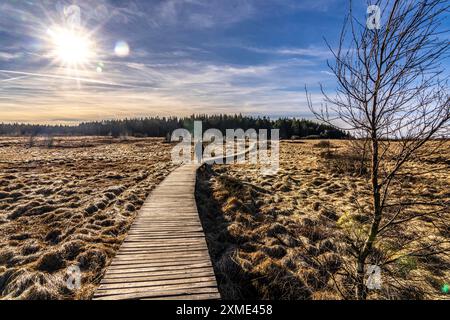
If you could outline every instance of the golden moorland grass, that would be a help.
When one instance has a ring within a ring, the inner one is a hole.
[[[89,298],[99,281],[106,267],[123,240],[138,210],[149,193],[173,168],[170,159],[170,146],[159,139],[115,139],[100,137],[56,138],[0,138],[0,298],[13,299],[58,299]],[[66,287],[67,271],[70,266],[80,266],[82,274],[80,290],[71,291]]]
[[[76,137],[72,138],[0,138],[0,299],[84,299],[90,297],[98,284],[104,271],[123,240],[132,221],[147,195],[174,167],[170,161],[171,146],[160,139],[116,139],[101,137]],[[370,189],[364,171],[348,153],[344,141],[297,141],[281,143],[281,168],[275,176],[262,176],[256,165],[226,165],[204,166],[199,170],[196,195],[220,289],[223,298],[300,299],[342,299],[349,278],[343,271],[352,261],[345,245],[345,237],[363,230],[368,220],[365,214],[370,207]],[[427,258],[398,258],[383,279],[383,290],[371,292],[369,298],[443,298],[438,289],[450,277],[448,252]],[[425,155],[408,163],[405,170],[411,174],[394,189],[396,197],[448,202],[450,198],[450,143],[446,143],[440,154],[431,157]],[[430,238],[450,239],[448,223],[438,235],[435,226],[439,221],[423,217],[405,227],[396,229],[403,241],[385,241],[384,246],[403,247],[412,236],[423,235]],[[82,273],[82,287],[72,292],[66,287],[67,269],[71,266],[80,266]],[[424,174],[416,175],[419,170]]]
[[[351,298],[351,288],[347,269],[355,266],[345,240],[365,229],[369,220],[367,213],[371,206],[370,189],[368,178],[358,164],[349,155],[347,141],[287,141],[280,144],[280,171],[274,176],[262,176],[256,165],[218,165],[203,167],[198,175],[197,198],[222,296],[229,299],[251,298],[272,299],[334,299]],[[445,298],[440,291],[443,284],[450,279],[450,261],[448,252],[428,257],[401,257],[402,250],[410,246],[410,239],[423,237],[424,241],[439,239],[448,243],[443,245],[448,251],[450,236],[449,221],[437,221],[425,216],[395,230],[376,249],[386,256],[393,252],[394,263],[382,269],[382,290],[372,290],[368,297],[374,299]],[[418,199],[425,202],[438,201],[450,203],[450,143],[446,142],[439,154],[432,157],[424,155],[405,165],[406,178],[393,187],[394,199]],[[435,231],[437,223],[440,231]],[[388,244],[396,249],[387,248]]]

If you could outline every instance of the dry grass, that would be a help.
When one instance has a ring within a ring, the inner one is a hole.
[[[142,139],[78,138],[52,138],[52,143],[48,144],[48,137],[33,139],[31,144],[29,138],[0,138],[0,297],[8,299],[84,299],[90,297],[108,264],[123,240],[136,213],[149,193],[173,168],[170,159],[170,145],[164,144],[162,139]],[[66,284],[67,268],[74,265],[79,266],[82,272],[82,288],[74,291],[68,290]]]
[[[349,297],[346,289],[350,280],[345,268],[353,262],[346,242],[350,234],[361,234],[369,221],[367,214],[371,205],[369,184],[363,168],[353,163],[359,159],[348,157],[352,152],[343,141],[320,142],[305,141],[301,143],[282,142],[281,147],[280,171],[274,176],[262,176],[256,165],[217,165],[211,168],[205,168],[199,174],[197,198],[214,263],[222,296],[229,299],[340,299]],[[450,260],[447,252],[432,257],[417,259],[397,259],[390,267],[383,270],[383,289],[370,292],[369,298],[375,299],[444,298],[440,291],[442,284],[450,278]],[[394,190],[397,197],[412,197],[428,201],[437,200],[446,202],[450,201],[450,143],[446,143],[441,156],[432,158],[424,156],[409,163],[406,168],[409,177]],[[408,239],[415,235],[424,234],[431,238],[449,239],[448,228],[440,228],[441,233],[437,233],[432,220],[420,219],[404,228],[394,230],[402,240],[397,244],[406,248]],[[415,176],[414,172],[425,169],[426,173]],[[385,248],[377,247],[381,255]],[[395,245],[387,241],[382,244]]]
[[[275,176],[262,176],[258,167],[251,165],[222,165],[201,168],[197,188],[197,199],[223,299],[342,299],[349,281],[346,268],[351,260],[347,244],[349,235],[356,237],[367,227],[370,189],[363,166],[354,165],[358,158],[342,141],[298,141],[281,143],[281,169]],[[36,138],[0,138],[0,299],[86,299],[91,296],[113,256],[123,240],[132,221],[147,195],[173,168],[170,162],[170,146],[157,139],[55,138]],[[443,298],[439,291],[443,283],[450,278],[450,260],[446,253],[427,257],[399,257],[384,273],[383,290],[370,292],[370,298]],[[395,191],[398,198],[406,196],[427,201],[450,201],[450,143],[446,143],[442,154],[432,157],[422,156],[407,164],[405,176]],[[424,217],[407,227],[397,228],[395,236],[401,235],[402,241],[386,241],[375,249],[381,260],[388,252],[404,247],[412,236],[423,235],[431,239],[450,239],[448,224],[435,233],[437,221]],[[82,287],[72,292],[66,285],[67,271],[70,266],[79,266],[82,272]],[[418,169],[427,171],[419,176],[414,174]]]

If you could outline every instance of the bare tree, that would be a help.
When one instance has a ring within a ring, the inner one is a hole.
[[[370,221],[362,242],[354,245],[355,257],[355,294],[358,299],[366,299],[367,293],[364,278],[369,257],[375,259],[374,245],[382,238],[406,223],[419,220],[424,216],[434,215],[442,223],[435,223],[440,232],[447,229],[447,235],[434,242],[418,235],[413,239],[415,246],[403,241],[403,245],[392,258],[376,259],[378,263],[384,266],[401,256],[439,253],[448,243],[448,219],[449,208],[446,202],[420,202],[411,195],[394,193],[394,187],[401,183],[400,178],[406,176],[405,167],[409,161],[421,156],[424,151],[429,155],[440,150],[437,138],[449,138],[450,105],[449,100],[448,73],[442,65],[443,60],[449,57],[449,32],[443,28],[443,20],[448,18],[449,4],[446,0],[388,0],[371,3],[380,7],[382,21],[379,29],[370,29],[355,18],[351,1],[349,13],[344,23],[337,50],[328,45],[334,56],[333,63],[327,63],[337,80],[337,92],[333,95],[326,93],[323,87],[324,102],[321,108],[314,109],[309,92],[307,96],[309,107],[320,120],[352,131],[354,137],[362,141],[368,142],[371,196]]]

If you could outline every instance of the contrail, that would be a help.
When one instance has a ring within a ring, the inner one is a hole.
[[[0,69],[0,72],[3,73],[14,74],[18,75],[31,76],[42,77],[58,79],[73,80],[83,82],[98,84],[99,84],[122,87],[137,88],[136,86],[129,85],[123,84],[119,84],[110,82],[106,82],[97,80],[82,78],[66,76],[47,74],[34,73],[18,71],[4,70]],[[9,80],[11,79],[7,79],[5,80]]]
[[[4,79],[0,80],[0,82],[7,82],[11,81],[18,80],[30,77],[31,76],[18,76],[20,77],[16,77]]]

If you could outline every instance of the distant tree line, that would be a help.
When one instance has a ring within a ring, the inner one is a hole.
[[[327,124],[321,124],[310,120],[290,118],[281,118],[276,120],[272,120],[267,117],[255,117],[239,115],[230,115],[223,114],[219,115],[193,115],[189,117],[150,117],[131,119],[98,121],[81,123],[77,125],[42,125],[11,123],[0,123],[0,135],[5,136],[35,136],[39,135],[60,136],[111,136],[115,137],[124,136],[147,137],[166,137],[172,133],[174,129],[183,128],[192,130],[195,121],[202,121],[203,130],[214,128],[218,129],[224,133],[226,129],[242,129],[246,130],[252,128],[257,130],[262,129],[280,129],[280,138],[285,139],[296,138],[330,138],[337,139],[349,137],[347,133]]]

